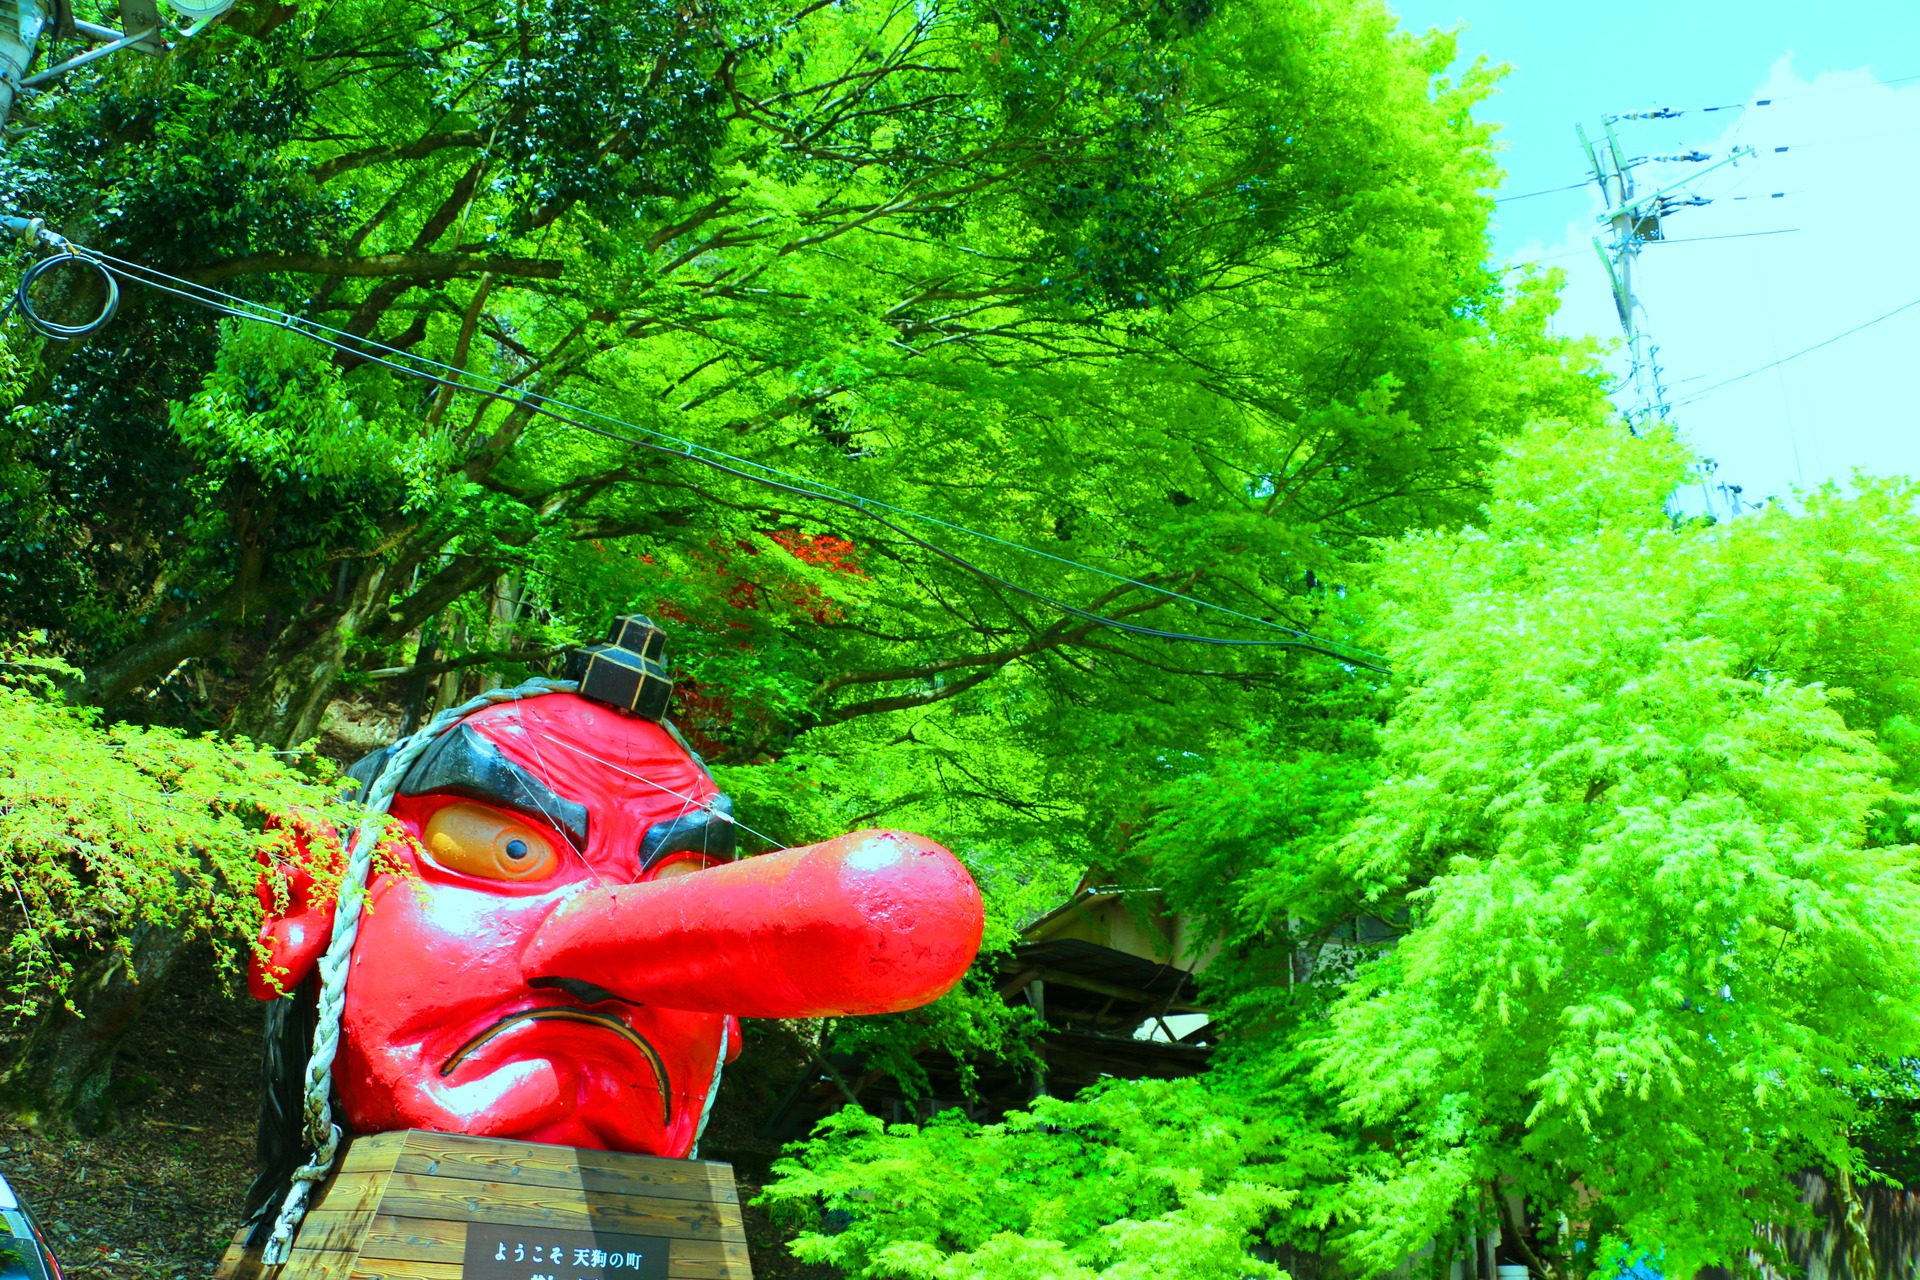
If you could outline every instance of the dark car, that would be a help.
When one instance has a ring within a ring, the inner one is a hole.
[[[0,1280],[63,1280],[63,1273],[46,1241],[44,1233],[29,1209],[18,1197],[4,1176],[0,1174]]]

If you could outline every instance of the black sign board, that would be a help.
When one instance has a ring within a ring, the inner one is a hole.
[[[473,1223],[468,1225],[462,1275],[463,1280],[667,1280],[670,1240],[658,1237]]]

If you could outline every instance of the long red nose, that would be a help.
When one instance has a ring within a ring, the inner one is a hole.
[[[978,952],[984,923],[980,894],[971,877],[950,852],[923,837],[895,831],[862,831],[809,847],[792,849],[655,883],[587,890],[564,902],[545,920],[522,959],[525,977],[587,981],[631,1001],[686,1010],[771,1019],[897,1012],[926,1004],[954,986]]]

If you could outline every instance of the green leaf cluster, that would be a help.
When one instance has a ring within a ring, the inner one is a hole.
[[[0,894],[6,905],[0,968],[5,1014],[18,1021],[68,997],[77,968],[98,954],[126,953],[138,925],[206,936],[227,960],[245,952],[261,922],[253,890],[261,858],[284,850],[286,831],[271,820],[296,810],[339,815],[340,807],[326,762],[234,741],[189,736],[172,729],[103,724],[97,712],[66,706],[48,689],[60,666],[19,641],[0,650]]]
[[[793,1249],[801,1259],[831,1263],[859,1279],[976,1280],[1012,1275],[1062,1280],[1241,1280],[1283,1274],[1246,1253],[1245,1239],[1265,1218],[1291,1200],[1280,1169],[1267,1164],[1272,1128],[1260,1114],[1224,1105],[1195,1080],[1095,1090],[1076,1100],[1037,1098],[1031,1113],[1014,1113],[1002,1124],[978,1125],[951,1111],[923,1126],[887,1125],[850,1107],[822,1124],[814,1136],[775,1169],[781,1176],[764,1197],[777,1211],[812,1227],[825,1211],[835,1228],[803,1232]]]
[[[1866,479],[1726,524],[1675,520],[1665,507],[1692,461],[1671,433],[1633,439],[1611,421],[1545,420],[1505,450],[1481,523],[1385,540],[1356,595],[1396,673],[1378,688],[1334,681],[1229,744],[1171,757],[1127,836],[1133,869],[1223,934],[1204,986],[1223,1031],[1218,1060],[1203,1081],[1109,1083],[1062,1124],[1048,1099],[998,1125],[879,1126],[845,1116],[797,1151],[770,1197],[796,1212],[813,1203],[852,1215],[846,1231],[805,1236],[801,1250],[871,1276],[971,1275],[999,1247],[1033,1267],[1097,1238],[1032,1206],[1025,1171],[1065,1164],[1105,1232],[1154,1218],[1132,1200],[1126,1160],[1081,1165],[1085,1117],[1140,1110],[1168,1123],[1114,1137],[1151,1167],[1224,1151],[1289,1193],[1240,1225],[1242,1251],[1262,1241],[1358,1276],[1446,1266],[1469,1239],[1495,1230],[1541,1277],[1607,1275],[1637,1256],[1677,1275],[1769,1257],[1804,1214],[1798,1175],[1814,1168],[1846,1190],[1911,1176],[1920,1052],[1920,866],[1913,841],[1914,603],[1920,583],[1920,487]],[[1180,1117],[1250,1118],[1242,1147]]]
[[[666,613],[688,676],[726,697],[691,709],[713,754],[734,763],[781,756],[818,729],[940,704],[997,683],[1033,724],[1147,680],[1172,686],[1119,712],[1190,723],[1177,707],[1218,687],[1262,701],[1293,663],[1256,649],[1192,660],[1056,616],[877,523],[556,423],[536,410],[556,399],[630,423],[643,438],[720,450],[946,522],[907,525],[997,574],[1074,603],[1182,631],[1244,625],[1180,601],[1191,594],[1256,618],[1341,633],[1351,622],[1312,582],[1341,583],[1361,539],[1472,513],[1479,467],[1539,402],[1595,394],[1544,327],[1545,290],[1484,268],[1490,131],[1469,114],[1494,81],[1482,65],[1449,79],[1450,39],[1406,35],[1374,0],[1276,0],[1188,8],[1083,0],[1051,7],[610,3],[480,12],[415,0],[356,0],[302,11],[251,5],[154,63],[102,62],[36,101],[0,168],[0,193],[91,243],[333,325],[346,352],[217,325],[176,296],[132,287],[114,331],[140,335],[126,352],[12,345],[34,367],[0,450],[44,495],[0,536],[0,613],[51,631],[87,673],[75,696],[116,707],[188,659],[236,681],[235,694],[172,713],[288,746],[315,733],[336,687],[410,661],[433,639],[444,659],[531,648],[551,630],[591,634],[618,608]],[[481,400],[389,374],[351,348],[360,337],[510,386],[508,401]],[[812,562],[793,549],[819,537],[854,543],[856,572]]]
[[[171,410],[171,430],[198,465],[193,482],[207,511],[245,513],[259,528],[222,530],[228,539],[246,539],[293,557],[298,550],[318,551],[332,544],[376,542],[383,517],[397,506],[403,514],[426,510],[448,500],[445,471],[451,450],[445,437],[423,432],[378,398],[379,384],[348,387],[336,368],[313,360],[311,346],[281,329],[230,322],[215,363],[196,395]],[[363,407],[354,391],[373,401]]]
[[[1793,1213],[1791,1176],[1807,1165],[1857,1175],[1868,1163],[1855,1138],[1874,1112],[1882,1067],[1915,1050],[1920,927],[1905,775],[1876,731],[1903,721],[1910,643],[1894,629],[1907,606],[1856,580],[1857,567],[1911,583],[1920,515],[1911,486],[1869,484],[1862,496],[1816,495],[1803,516],[1778,507],[1732,526],[1673,522],[1662,508],[1688,461],[1671,437],[1625,442],[1606,429],[1553,426],[1533,431],[1500,468],[1485,529],[1409,538],[1384,558],[1378,584],[1407,693],[1381,735],[1382,780],[1328,853],[1371,910],[1409,923],[1400,944],[1344,990],[1318,1043],[1322,1072],[1351,1118],[1401,1131],[1389,1161],[1359,1186],[1356,1255],[1379,1267],[1437,1231],[1484,1187],[1509,1187],[1583,1225],[1593,1244],[1659,1246],[1677,1271],[1739,1257],[1752,1243],[1751,1221]],[[1864,667],[1881,685],[1850,688]]]

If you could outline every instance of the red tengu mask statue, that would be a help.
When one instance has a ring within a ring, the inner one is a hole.
[[[977,953],[983,922],[980,895],[968,874],[947,850],[917,835],[877,830],[735,862],[731,807],[698,760],[662,725],[576,694],[558,693],[498,704],[469,716],[438,737],[401,778],[390,812],[399,831],[385,845],[405,870],[373,877],[349,966],[334,1082],[351,1132],[417,1128],[682,1157],[694,1147],[723,1064],[740,1046],[737,1017],[784,1018],[884,1013],[922,1006],[950,989]],[[249,980],[256,997],[276,1000],[308,979],[332,934],[332,900],[315,906],[311,877],[299,863],[276,865],[261,890],[270,912]],[[368,783],[385,766],[384,752],[354,769]]]

